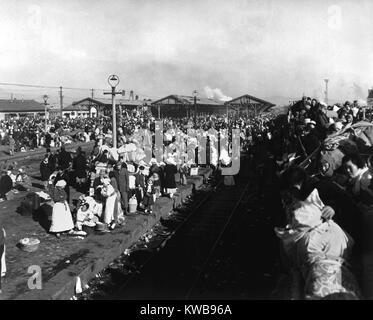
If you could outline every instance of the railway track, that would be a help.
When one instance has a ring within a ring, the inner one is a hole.
[[[201,288],[205,288],[207,275],[211,273],[216,266],[217,257],[220,256],[220,261],[224,261],[232,239],[232,235],[240,224],[240,219],[247,206],[248,198],[253,193],[248,177],[248,168],[242,169],[234,187],[225,187],[221,182],[215,185],[210,186],[210,190],[199,196],[199,199],[194,199],[192,206],[187,213],[175,213],[165,220],[161,221],[162,225],[158,226],[158,230],[168,230],[161,240],[155,239],[155,244],[149,243],[144,243],[133,250],[130,256],[123,256],[111,265],[102,275],[102,280],[95,284],[91,285],[92,292],[85,295],[84,299],[165,300],[206,298],[206,292],[201,297]],[[227,293],[218,297],[223,299],[238,298]],[[245,243],[237,244],[244,250]],[[207,298],[211,297],[212,292],[208,292]],[[224,254],[221,248],[223,243],[224,250]]]

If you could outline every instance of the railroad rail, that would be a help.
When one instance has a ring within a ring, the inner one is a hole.
[[[154,250],[136,250],[132,254],[140,256],[141,263],[135,272],[127,272],[128,267],[127,258],[124,254],[119,260],[124,267],[112,266],[109,272],[112,283],[108,285],[107,281],[100,285],[104,287],[111,286],[113,288],[104,288],[109,292],[105,298],[118,299],[188,299],[208,265],[210,260],[220,241],[229,226],[233,216],[237,213],[243,198],[247,195],[250,183],[245,175],[241,173],[236,180],[236,186],[230,187],[223,186],[222,181],[209,186],[209,190],[195,201],[187,214],[182,215],[175,213],[161,223],[165,226],[171,226],[172,231],[159,242]]]

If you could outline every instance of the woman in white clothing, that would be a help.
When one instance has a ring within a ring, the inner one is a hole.
[[[57,237],[60,237],[60,233],[63,232],[69,231],[74,228],[74,224],[69,206],[66,200],[67,196],[64,188],[66,185],[66,180],[59,180],[54,187],[51,186],[49,191],[52,199],[54,202],[52,214],[52,221],[51,226],[49,231],[56,234]]]
[[[109,178],[105,178],[104,180],[103,178],[103,187],[101,191],[102,195],[106,198],[104,215],[103,219],[105,223],[110,225],[114,220],[114,214],[116,199],[117,196],[114,188],[111,184]]]

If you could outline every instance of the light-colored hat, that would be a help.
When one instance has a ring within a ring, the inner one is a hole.
[[[327,107],[327,104],[325,102],[321,101],[320,100],[319,104],[325,107]]]
[[[142,166],[147,167],[147,164],[142,160],[139,162],[139,166]]]
[[[342,129],[343,127],[343,123],[339,121],[335,122],[335,127],[338,131]]]
[[[58,187],[64,188],[67,184],[68,183],[64,180],[59,180],[56,184],[55,186]]]
[[[152,158],[149,163],[149,165],[156,164],[158,164],[157,160],[154,158]]]

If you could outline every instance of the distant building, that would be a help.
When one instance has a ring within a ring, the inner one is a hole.
[[[228,108],[229,106],[230,113],[234,113],[238,115],[243,114],[254,116],[254,117],[260,114],[260,113],[268,111],[271,108],[275,106],[275,104],[253,96],[246,94],[239,97],[233,99],[224,103]]]
[[[33,117],[38,115],[44,117],[45,115],[45,108],[44,104],[36,102],[35,100],[24,100],[12,99],[10,100],[0,99],[0,120],[5,120],[11,117],[16,117],[29,116]]]
[[[77,118],[81,118],[103,116],[111,116],[112,110],[112,104],[111,99],[103,99],[87,97],[81,100],[74,102],[70,105],[65,107],[62,111],[63,117],[67,117],[72,119]],[[119,99],[115,99],[118,112],[122,107],[122,111],[127,110],[127,111],[139,108],[147,105],[148,101]],[[56,109],[52,111],[54,116],[60,116],[60,108]]]
[[[151,103],[151,111],[153,115],[158,118],[169,117],[194,117],[194,96],[174,95],[170,95]],[[223,114],[227,111],[223,101],[213,99],[196,97],[196,107],[197,115],[218,114]]]
[[[197,115],[226,115],[228,111],[230,114],[246,114],[257,115],[262,112],[265,111],[276,105],[269,102],[247,94],[226,102],[219,100],[208,98],[204,98],[196,97],[196,109]],[[194,117],[194,96],[170,95],[151,103],[151,108],[152,114],[156,117]]]
[[[369,108],[373,108],[373,89],[370,89],[369,91],[368,89],[367,105]]]

